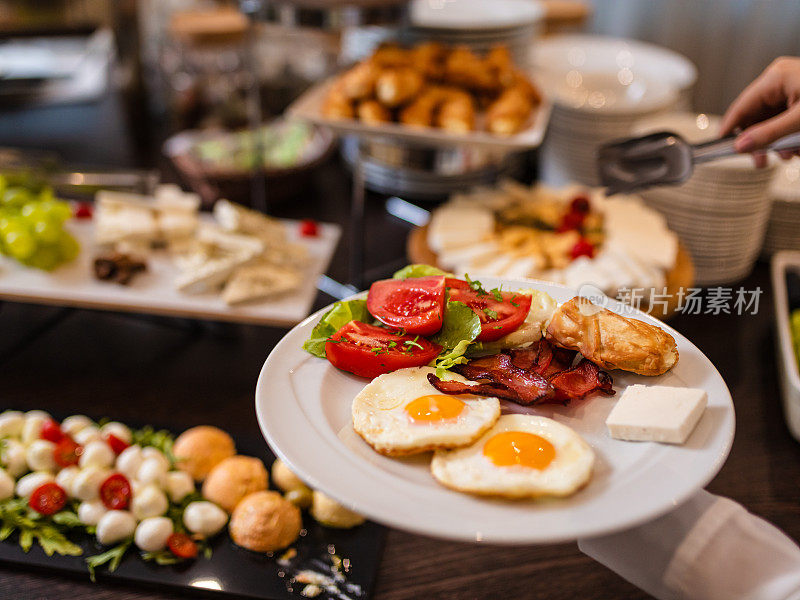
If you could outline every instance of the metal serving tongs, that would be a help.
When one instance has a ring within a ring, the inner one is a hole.
[[[686,181],[692,175],[695,165],[737,154],[734,147],[735,135],[696,145],[692,145],[675,133],[664,131],[640,137],[615,141],[599,147],[597,158],[598,171],[601,183],[606,186],[608,194],[623,193],[658,185],[678,184]],[[765,150],[800,150],[800,132],[780,139],[769,146]]]

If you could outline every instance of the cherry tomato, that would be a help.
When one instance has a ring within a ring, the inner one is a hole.
[[[40,434],[40,438],[56,443],[60,442],[65,436],[60,427],[59,423],[52,419],[47,419],[42,426]]]
[[[561,222],[557,230],[560,234],[567,231],[580,229],[583,223],[585,217],[585,213],[570,211],[563,215]]]
[[[384,324],[404,330],[408,333],[430,335],[441,329],[445,302],[445,277],[425,277],[402,280],[391,279],[374,282],[370,288],[367,299],[367,308],[372,315]]]
[[[123,452],[130,445],[112,433],[108,433],[105,437],[106,442],[117,455]]]
[[[100,487],[99,495],[104,506],[110,510],[123,510],[127,508],[132,498],[132,491],[131,486],[127,478],[122,473],[114,473],[104,480]]]
[[[590,202],[588,197],[580,195],[573,198],[570,204],[570,211],[578,213],[587,214],[590,212]]]
[[[352,321],[335,332],[325,346],[326,354],[329,361],[338,368],[362,377],[373,378],[381,374],[388,373],[402,368],[428,365],[439,353],[442,347],[416,335],[400,335],[384,328],[370,325],[356,321]]]
[[[468,282],[462,280],[447,278],[445,284],[449,290],[450,300],[462,302],[471,308],[478,316],[481,322],[481,333],[475,338],[479,341],[494,341],[518,329],[530,311],[531,296],[509,292],[501,292],[497,290],[487,291],[482,289],[473,289]]]
[[[315,220],[310,219],[306,219],[300,222],[300,235],[306,237],[315,237],[319,235],[319,230],[318,225]]]
[[[34,490],[31,495],[28,502],[29,507],[43,515],[51,515],[63,509],[66,504],[68,498],[65,490],[55,482],[48,482],[41,485]]]
[[[581,256],[586,256],[590,258],[594,257],[595,250],[594,246],[584,238],[582,238],[571,248],[571,256],[573,260]]]
[[[83,448],[67,436],[64,436],[62,440],[56,444],[53,452],[54,460],[59,467],[64,467],[73,466],[78,464],[80,455],[82,454]]]
[[[195,541],[188,535],[184,533],[180,533],[176,532],[171,534],[167,540],[167,546],[172,553],[177,557],[187,559],[196,557],[198,553],[198,547]]]
[[[92,218],[93,214],[93,205],[87,202],[79,202],[75,207],[74,212],[74,216],[78,219],[88,219]]]

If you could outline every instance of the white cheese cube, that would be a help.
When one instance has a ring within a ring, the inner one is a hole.
[[[707,393],[702,389],[659,386],[632,385],[627,388],[607,418],[606,424],[612,438],[633,441],[650,441],[683,444],[696,425],[702,415],[707,403]]]

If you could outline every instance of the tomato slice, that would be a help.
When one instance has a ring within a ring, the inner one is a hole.
[[[132,491],[131,486],[127,478],[122,473],[114,473],[104,480],[100,487],[100,498],[104,506],[110,510],[123,510],[128,507],[132,497]]]
[[[110,446],[114,453],[118,455],[130,446],[124,441],[112,433],[110,433],[105,436],[106,443]]]
[[[52,419],[47,419],[42,426],[40,434],[40,438],[56,443],[60,442],[65,436],[61,429],[59,423]]]
[[[440,352],[442,347],[416,335],[400,335],[381,327],[369,325],[356,321],[352,321],[335,332],[325,346],[327,359],[336,367],[362,377],[371,378],[403,368],[428,365]]]
[[[78,464],[80,455],[82,454],[82,447],[76,443],[68,436],[64,436],[62,440],[56,444],[56,446],[53,451],[54,460],[59,467],[68,467]]]
[[[167,540],[167,546],[172,553],[177,557],[187,559],[196,557],[198,553],[198,547],[195,541],[187,534],[177,532],[171,534]]]
[[[367,308],[372,315],[384,324],[404,330],[408,333],[430,335],[441,329],[445,300],[445,277],[425,277],[402,280],[391,279],[374,282],[370,288],[367,299]]]
[[[61,486],[54,482],[48,482],[41,485],[34,490],[31,495],[28,502],[29,507],[43,515],[51,515],[63,509],[66,504],[68,497],[66,492]]]
[[[475,338],[479,341],[494,341],[518,329],[530,311],[531,296],[512,292],[503,292],[496,290],[487,291],[473,282],[473,286],[463,280],[448,278],[445,283],[451,300],[463,302],[477,314],[481,322],[481,333]]]

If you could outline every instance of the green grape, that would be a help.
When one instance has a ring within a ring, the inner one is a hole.
[[[60,237],[58,241],[58,246],[60,250],[61,256],[66,263],[76,258],[80,250],[80,245],[70,233],[62,230]]]
[[[31,256],[36,250],[37,245],[33,236],[25,229],[19,228],[6,233],[3,238],[7,249],[10,255],[19,260],[25,259]]]
[[[44,214],[48,217],[57,220],[60,224],[72,217],[72,211],[70,205],[66,202],[55,200],[45,200],[40,203],[40,206]]]
[[[38,200],[45,202],[47,201],[51,201],[55,200],[54,192],[52,187],[47,186],[42,188],[38,196]]]
[[[38,221],[47,218],[48,212],[39,201],[31,201],[22,206],[20,214],[31,221]]]
[[[6,206],[17,207],[21,207],[27,203],[32,199],[31,193],[27,189],[19,187],[8,187],[3,194],[2,201]]]
[[[36,237],[43,242],[48,243],[55,243],[59,241],[62,230],[59,222],[45,218],[33,222],[33,231]]]
[[[25,263],[39,269],[50,271],[59,266],[62,262],[62,258],[60,250],[57,245],[45,244],[38,247],[35,253],[28,257]]]

